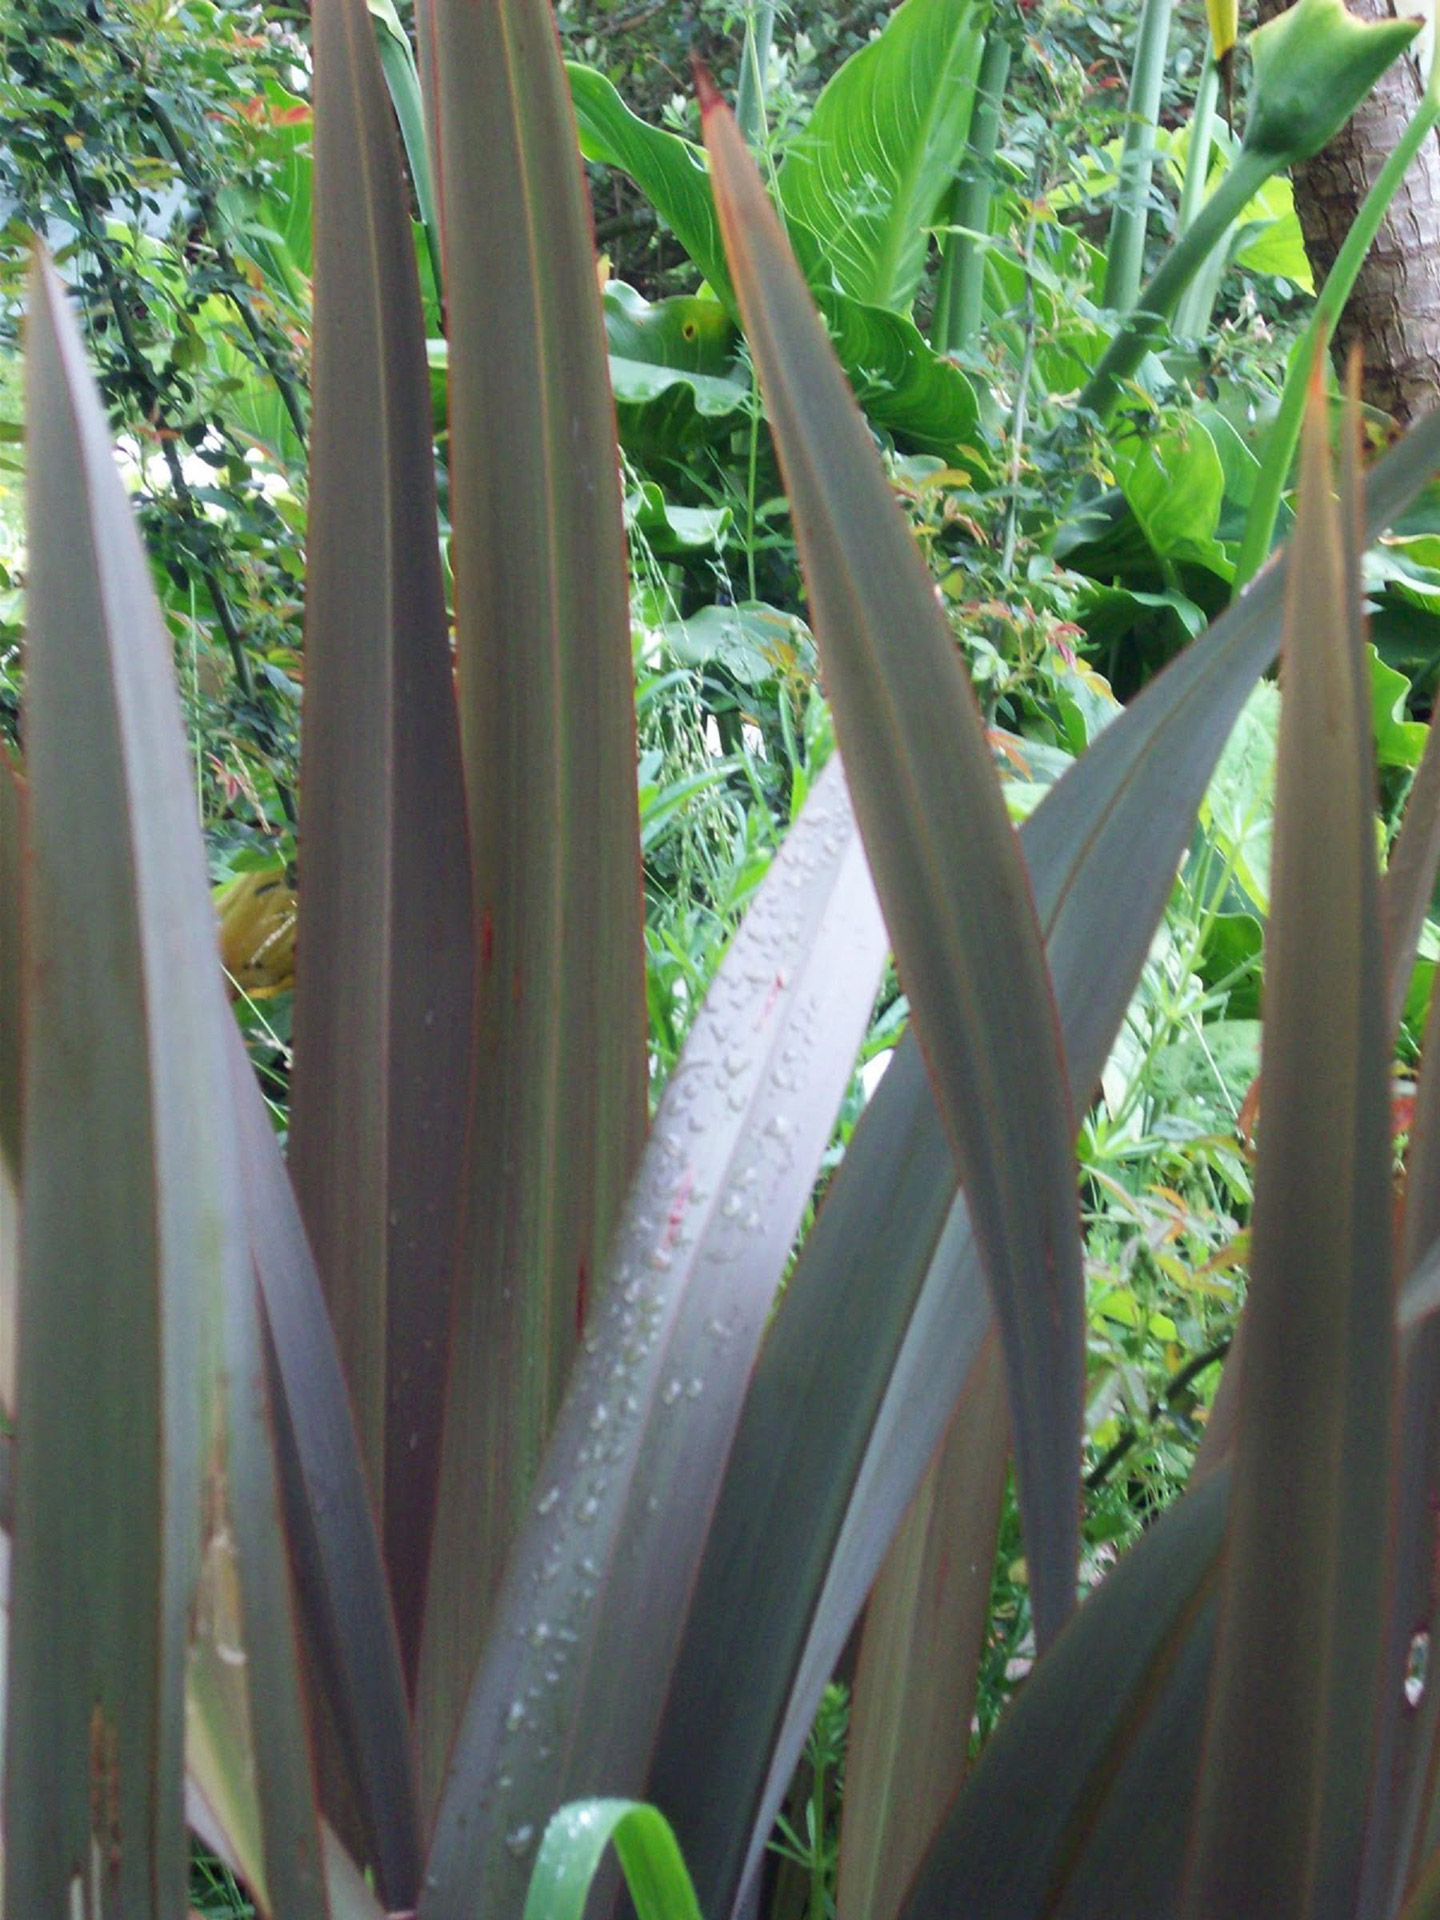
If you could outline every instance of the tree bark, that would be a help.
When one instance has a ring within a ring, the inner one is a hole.
[[[1440,139],[1430,138],[1423,145],[1389,209],[1338,326],[1334,346],[1339,360],[1358,342],[1364,361],[1365,400],[1405,424],[1440,398]],[[1317,287],[1328,270],[1368,190],[1420,102],[1421,84],[1416,61],[1405,54],[1390,68],[1344,129],[1321,153],[1294,173],[1295,203]],[[1382,0],[1346,0],[1355,14],[1368,18],[1389,17],[1406,9]],[[1261,21],[1284,10],[1282,0],[1258,0]]]

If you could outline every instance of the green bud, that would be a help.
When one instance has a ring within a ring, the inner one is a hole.
[[[1296,4],[1251,35],[1252,83],[1243,150],[1269,161],[1275,169],[1302,161],[1317,153],[1342,127],[1384,71],[1420,31],[1420,19],[1363,21],[1350,13],[1341,0],[1296,0]]]

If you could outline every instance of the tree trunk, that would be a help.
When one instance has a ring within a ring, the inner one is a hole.
[[[1440,398],[1440,138],[1426,140],[1392,202],[1336,331],[1335,350],[1341,359],[1355,341],[1363,354],[1365,399],[1405,424]],[[1404,54],[1390,68],[1344,129],[1320,154],[1295,172],[1294,187],[1297,211],[1317,287],[1328,270],[1366,194],[1418,105],[1422,89],[1415,60]],[[1354,13],[1369,19],[1406,11],[1383,0],[1346,0]],[[1281,0],[1258,0],[1261,21],[1284,10]]]

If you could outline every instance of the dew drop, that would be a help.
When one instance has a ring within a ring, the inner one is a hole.
[[[516,1699],[510,1705],[505,1716],[505,1727],[508,1732],[517,1732],[523,1725],[525,1717],[525,1706],[522,1700]]]
[[[673,1378],[664,1385],[661,1394],[661,1403],[667,1407],[673,1406],[681,1396],[682,1386],[678,1378]]]
[[[524,1857],[531,1848],[534,1837],[533,1825],[526,1823],[509,1830],[505,1837],[506,1846],[512,1855],[518,1858]]]
[[[686,1397],[692,1400],[698,1400],[704,1392],[704,1382],[700,1377],[696,1376],[691,1378],[686,1387]]]
[[[577,1518],[581,1524],[590,1524],[595,1518],[599,1509],[599,1501],[593,1496],[587,1496],[582,1502],[577,1510]]]

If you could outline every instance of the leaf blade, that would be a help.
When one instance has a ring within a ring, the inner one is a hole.
[[[933,591],[734,121],[706,82],[701,99],[722,228],[785,475],[838,734],[893,942],[962,1177],[1001,1328],[1037,1628],[1043,1647],[1074,1605],[1083,1356],[1083,1291],[1072,1157],[1073,1129],[1050,982],[1024,865],[1003,807],[975,701]],[[1028,1070],[1017,1084],[1008,1064],[1023,1056]]]

